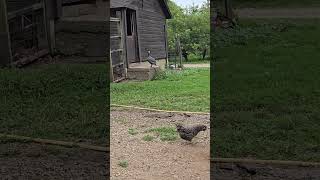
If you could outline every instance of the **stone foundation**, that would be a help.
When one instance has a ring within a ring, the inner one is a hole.
[[[157,72],[161,71],[160,67],[154,67],[150,68],[131,68],[127,70],[127,76],[129,80],[136,80],[140,81],[151,80],[153,79]]]
[[[156,74],[156,73],[161,71],[165,69],[166,61],[165,59],[159,59],[161,60],[157,60],[157,66],[150,67],[152,66],[147,62],[133,63],[129,65],[129,69],[127,71],[127,78],[130,80],[137,80],[141,81],[148,80],[152,80]]]

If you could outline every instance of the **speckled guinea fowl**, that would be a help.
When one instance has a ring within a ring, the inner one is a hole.
[[[147,61],[151,64],[151,68],[153,65],[156,65],[156,59],[151,56],[151,52],[152,51],[148,50],[148,56]]]
[[[189,126],[185,126],[181,124],[176,124],[176,127],[177,131],[182,139],[186,140],[187,141],[192,141],[192,140],[200,131],[204,131],[208,128],[204,125],[197,125]]]

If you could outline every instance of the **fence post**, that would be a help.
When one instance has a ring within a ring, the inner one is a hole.
[[[178,46],[179,60],[180,68],[182,68],[182,55],[181,46],[180,37],[178,37]]]

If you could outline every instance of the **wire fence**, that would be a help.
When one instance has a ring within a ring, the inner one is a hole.
[[[176,36],[175,41],[175,46],[173,48],[169,48],[168,54],[169,68],[172,69],[176,69],[181,68],[183,67],[182,60],[183,62],[182,54],[183,54],[181,46],[180,39],[178,36]]]

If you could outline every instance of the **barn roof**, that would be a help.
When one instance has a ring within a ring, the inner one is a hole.
[[[111,8],[118,8],[125,7],[135,9],[137,7],[138,3],[138,1],[134,0],[111,0],[111,2],[110,4]],[[167,19],[173,18],[172,17],[172,15],[170,11],[169,7],[167,3],[167,0],[159,0],[160,3],[163,11],[164,12]]]
[[[136,0],[111,0],[110,6],[112,7],[110,8],[118,8],[125,7],[135,9],[137,7],[138,3],[138,1]],[[165,14],[167,19],[173,18],[171,13],[168,5],[167,0],[159,0],[160,3],[163,11]],[[83,2],[89,1],[89,2],[93,0],[62,0],[63,4],[69,4],[78,3],[82,1]]]

